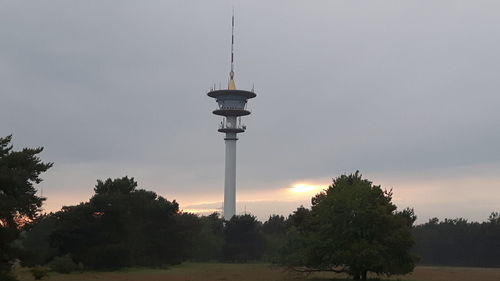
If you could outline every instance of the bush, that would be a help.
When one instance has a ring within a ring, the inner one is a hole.
[[[58,256],[58,250],[50,245],[50,236],[54,231],[57,221],[54,215],[44,215],[33,223],[27,230],[23,232],[19,240],[19,247],[22,249],[20,258],[22,266],[29,267],[34,267],[38,265],[46,264],[55,257]]]
[[[80,269],[79,265],[75,263],[69,254],[68,255],[62,256],[57,257],[52,260],[49,264],[51,270],[60,273],[70,273],[74,271],[76,271]]]
[[[48,276],[48,268],[39,266],[38,266],[36,267],[35,267],[30,270],[32,274],[35,279],[36,280],[40,280],[45,277]]]
[[[14,277],[14,276],[9,273],[3,272],[0,271],[0,280],[5,281],[18,281],[18,279]]]
[[[120,268],[129,267],[133,265],[131,258],[132,256],[129,249],[127,249],[125,245],[110,245],[106,246],[98,246],[90,247],[86,250],[86,254],[81,256],[81,260],[82,260],[86,267],[91,268],[95,270],[116,270]]]

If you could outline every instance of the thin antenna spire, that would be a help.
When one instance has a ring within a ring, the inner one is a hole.
[[[230,75],[231,81],[234,77],[234,9],[233,7],[232,22],[232,32],[231,49],[231,70]]]
[[[236,88],[234,80],[234,9],[233,7],[232,22],[232,27],[231,46],[231,69],[229,75],[230,75],[228,89],[233,90],[237,89]]]

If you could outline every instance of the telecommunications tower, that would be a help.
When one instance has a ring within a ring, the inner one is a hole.
[[[213,114],[223,116],[218,131],[225,134],[225,171],[224,194],[224,217],[227,221],[235,214],[236,204],[236,148],[237,134],[242,133],[246,130],[246,126],[241,123],[241,117],[251,114],[247,107],[247,100],[257,96],[253,91],[237,90],[235,85],[234,78],[234,14],[232,18],[231,57],[231,69],[229,74],[228,89],[218,89],[212,88],[207,95],[212,98],[215,98],[219,108],[213,111]]]

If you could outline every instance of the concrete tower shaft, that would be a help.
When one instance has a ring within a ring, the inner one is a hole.
[[[224,193],[224,219],[229,220],[236,212],[236,142],[237,140],[236,133],[226,133],[225,142],[225,170]]]

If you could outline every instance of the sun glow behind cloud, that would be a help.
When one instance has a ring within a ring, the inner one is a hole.
[[[304,183],[299,183],[292,185],[292,186],[289,190],[294,193],[317,193],[321,191],[325,187],[322,185],[316,185]]]
[[[220,213],[222,209],[218,208],[188,208],[186,209],[182,209],[182,212],[189,213],[197,214],[202,215],[207,215],[216,212]]]
[[[328,179],[316,179],[314,180],[302,180],[291,182],[278,184],[275,188],[262,189],[257,192],[251,189],[239,190],[237,198],[237,214],[251,213],[257,216],[264,221],[272,213],[282,214],[286,215],[290,213],[297,207],[301,205],[309,207],[311,197],[327,188]],[[211,195],[213,196],[197,202],[182,200],[179,202],[184,202],[180,208],[185,212],[194,213],[200,215],[207,215],[216,212],[222,212],[223,206],[222,198],[223,194]]]

